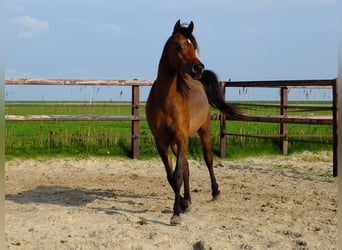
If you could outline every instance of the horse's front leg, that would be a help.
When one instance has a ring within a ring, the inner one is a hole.
[[[180,191],[182,183],[182,178],[183,172],[182,174],[182,169],[181,162],[180,164],[178,158],[175,170],[173,174],[172,185],[172,187],[174,191],[175,199],[174,197],[173,215],[171,219],[171,224],[179,224],[181,223],[180,214],[182,212],[181,205],[181,200]]]
[[[168,143],[160,143],[157,139],[156,142],[157,141],[156,146],[157,144],[157,149],[162,160],[166,171],[167,177],[167,179],[170,185],[173,186],[173,176],[172,161],[169,154],[168,147]]]
[[[188,174],[187,175],[186,183],[184,189],[185,187],[185,197],[183,198],[181,197],[180,192],[183,180],[184,169],[187,169],[184,173],[188,172],[188,168],[188,164],[186,158],[185,159],[186,152],[188,145],[188,138],[184,138],[181,142],[177,144],[177,160],[175,169],[173,174],[172,185],[175,195],[174,206],[173,210],[175,210],[171,219],[171,224],[180,224],[181,222],[180,213],[184,211],[188,206],[189,202],[184,198],[190,199],[189,185],[189,181]]]
[[[182,165],[183,173],[184,192],[184,199],[180,194],[180,202],[181,208],[183,212],[186,212],[190,210],[191,199],[189,183],[189,167],[188,162],[185,158],[184,161]],[[177,157],[178,153],[177,145],[175,144],[171,145],[171,146],[173,154]]]

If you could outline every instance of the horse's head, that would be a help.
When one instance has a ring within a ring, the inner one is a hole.
[[[177,71],[177,72],[189,74],[192,78],[196,79],[200,79],[202,75],[204,70],[204,66],[201,61],[197,58],[196,53],[197,49],[198,49],[196,40],[192,34],[194,27],[193,21],[186,27],[182,26],[179,19],[174,26],[173,33],[166,45],[167,47],[165,48],[168,55],[168,61],[171,67]]]

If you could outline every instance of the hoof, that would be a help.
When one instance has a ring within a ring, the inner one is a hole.
[[[170,222],[172,226],[173,225],[177,225],[181,224],[181,219],[179,215],[173,215]]]
[[[217,192],[214,194],[213,192],[212,196],[212,200],[218,200],[220,197],[220,192],[218,189]]]
[[[186,213],[191,211],[191,202],[190,204],[189,202],[187,207],[183,209],[183,213]]]
[[[191,211],[191,202],[186,200],[182,200],[181,204],[181,208],[183,212],[183,213]]]

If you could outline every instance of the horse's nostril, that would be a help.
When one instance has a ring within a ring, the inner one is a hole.
[[[203,73],[204,67],[202,64],[194,64],[192,68],[193,73],[196,73],[199,74],[197,73],[201,74]]]

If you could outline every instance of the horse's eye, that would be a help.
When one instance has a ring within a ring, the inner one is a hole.
[[[183,48],[183,46],[181,44],[177,43],[176,42],[176,47],[177,51],[181,51]]]

